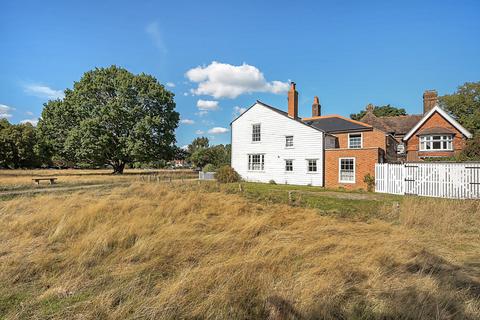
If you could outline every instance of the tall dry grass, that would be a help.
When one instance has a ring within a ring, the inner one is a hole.
[[[111,170],[97,169],[84,170],[80,169],[64,169],[60,170],[50,169],[36,169],[34,170],[0,170],[0,191],[6,191],[32,188],[37,186],[33,184],[32,178],[41,177],[57,177],[56,186],[66,186],[96,184],[105,184],[134,182],[139,180],[141,176],[152,176],[164,178],[193,178],[198,177],[197,173],[191,170],[174,170],[146,169],[126,169],[123,175],[112,175]],[[47,181],[42,182],[41,187],[49,186]]]
[[[319,215],[316,210],[277,205],[267,206],[249,201],[238,195],[202,191],[201,187],[182,184],[174,188],[170,185],[137,183],[129,187],[118,187],[110,191],[86,191],[67,196],[57,195],[44,195],[33,198],[17,198],[0,203],[0,315],[10,319],[40,318],[63,319],[95,319],[102,318],[125,319],[353,319],[478,319],[480,312],[480,281],[478,273],[480,266],[455,259],[455,255],[441,254],[427,237],[415,237],[426,229],[418,223],[395,224],[379,221],[367,223],[335,219]],[[467,252],[473,248],[465,247],[455,254]]]

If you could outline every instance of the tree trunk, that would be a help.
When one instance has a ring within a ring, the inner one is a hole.
[[[114,165],[113,166],[114,171],[113,174],[123,174],[124,169],[125,167],[125,163],[122,162]]]

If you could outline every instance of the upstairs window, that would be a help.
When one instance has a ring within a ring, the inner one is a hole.
[[[289,172],[293,171],[293,160],[285,160],[285,171]]]
[[[286,136],[285,139],[285,147],[293,147],[293,136]]]
[[[340,158],[339,161],[339,182],[344,183],[355,183],[355,159],[353,158]]]
[[[257,142],[261,141],[261,125],[259,124],[253,124],[252,129],[252,142]]]
[[[348,148],[355,149],[362,148],[362,134],[358,133],[360,134],[349,134],[348,147]]]
[[[309,159],[307,160],[308,164],[308,172],[317,172],[317,160],[315,159]]]
[[[426,135],[424,136],[420,136],[420,151],[453,151],[453,135]]]
[[[249,154],[248,157],[248,170],[253,171],[263,171],[264,169],[264,154]]]

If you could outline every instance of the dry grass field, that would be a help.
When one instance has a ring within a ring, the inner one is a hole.
[[[136,183],[98,190],[86,190],[67,195],[59,192],[34,196],[21,196],[0,201],[0,318],[15,319],[345,319],[480,319],[480,202],[407,198],[398,206],[379,206],[380,218],[360,219],[328,214],[323,209],[277,204],[264,197],[253,198],[213,184],[181,183]]]
[[[33,184],[32,178],[41,177],[57,177],[58,179],[54,187],[62,187],[97,184],[115,184],[132,182],[140,180],[141,177],[151,175],[165,179],[186,178],[196,178],[198,174],[190,170],[172,170],[142,169],[126,169],[123,175],[112,175],[112,170],[106,169],[91,170],[67,169],[62,170],[50,169],[39,169],[35,170],[0,170],[0,191],[23,190],[34,188],[53,187],[48,185],[48,181],[43,181],[41,185],[37,186]]]

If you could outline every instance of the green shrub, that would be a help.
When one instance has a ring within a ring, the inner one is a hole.
[[[367,190],[368,192],[372,192],[374,191],[375,183],[375,177],[373,176],[369,173],[367,173],[364,177],[363,181],[367,184]]]
[[[215,179],[220,182],[223,183],[239,182],[241,179],[240,175],[231,167],[227,165],[228,166],[223,166],[219,168],[215,174]]]
[[[272,179],[272,180],[269,181],[269,185],[270,184],[276,185],[278,183],[274,182],[276,181]]]
[[[210,164],[208,164],[204,166],[202,171],[205,172],[214,172],[216,168],[215,167],[214,165],[209,163]]]

